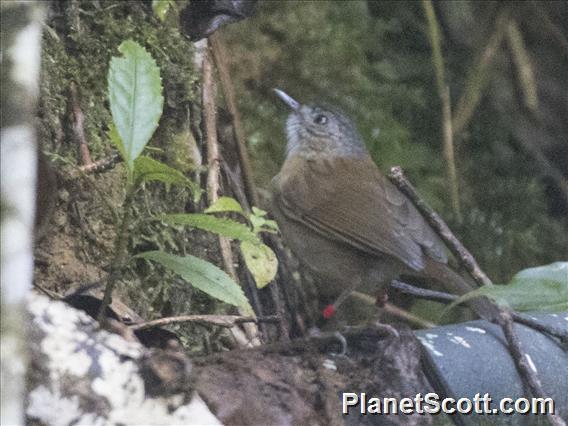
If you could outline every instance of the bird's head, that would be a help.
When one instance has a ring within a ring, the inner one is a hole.
[[[340,112],[320,106],[302,105],[284,92],[278,89],[274,89],[276,93],[291,110],[286,123],[287,143],[287,156],[295,155],[312,156],[316,155],[349,156],[358,157],[367,155],[367,150],[352,121]]]

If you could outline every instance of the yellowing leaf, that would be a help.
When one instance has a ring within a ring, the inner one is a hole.
[[[167,14],[171,6],[171,2],[168,0],[153,0],[152,3],[152,8],[154,12],[161,22],[164,22]]]
[[[245,262],[255,281],[258,288],[262,288],[272,281],[276,275],[278,267],[278,261],[273,251],[263,243],[251,241],[243,241],[240,246]]]

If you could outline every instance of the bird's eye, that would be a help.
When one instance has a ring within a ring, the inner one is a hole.
[[[319,125],[324,125],[327,123],[328,119],[324,114],[319,114],[314,118],[313,122]]]

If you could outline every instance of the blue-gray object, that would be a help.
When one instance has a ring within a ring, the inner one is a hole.
[[[430,382],[434,385],[441,397],[449,397],[457,399],[464,397],[473,399],[477,393],[483,396],[487,392],[492,399],[491,408],[497,408],[498,401],[503,398],[531,398],[530,394],[525,388],[508,350],[505,338],[499,326],[482,320],[469,322],[416,331],[416,335],[425,347],[426,361],[425,370]],[[557,413],[568,414],[568,353],[561,346],[557,340],[523,325],[515,324],[515,330],[519,338],[522,348],[529,356],[528,364],[535,369],[546,393],[554,400]],[[451,416],[457,424],[531,424],[546,423],[543,416],[524,415],[473,415]],[[568,312],[553,314],[534,313],[529,315],[540,322],[562,328],[568,329]]]

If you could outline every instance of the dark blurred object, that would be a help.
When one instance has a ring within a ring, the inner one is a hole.
[[[253,15],[257,0],[213,0],[211,1],[191,1],[189,5],[181,11],[180,22],[183,33],[189,37],[192,41],[197,41],[210,35],[223,25],[229,23],[237,22]]]
[[[487,60],[486,68],[476,83],[475,91],[479,92],[480,104],[474,106],[475,115],[470,126],[466,125],[463,132],[457,131],[456,135],[467,141],[470,134],[480,127],[485,111],[490,111],[503,126],[509,127],[513,151],[502,156],[515,155],[517,150],[531,159],[545,186],[549,213],[553,217],[562,219],[568,216],[568,145],[566,141],[568,133],[568,90],[566,76],[568,72],[568,2],[549,1],[483,2],[466,1],[462,2],[433,2],[444,39],[444,53],[449,69],[459,64],[469,64],[463,75],[467,77],[480,61]],[[388,37],[398,49],[415,56],[427,46],[419,29],[423,19],[423,11],[418,2],[404,2],[367,0],[369,15],[377,19],[400,21],[401,29],[390,31]],[[451,94],[457,101],[464,90],[457,85],[455,79]],[[459,128],[460,100],[454,109],[455,130]],[[490,39],[498,36],[500,41],[490,49]],[[497,145],[506,137],[494,136]],[[501,169],[507,169],[505,157],[501,162]],[[516,161],[522,157],[517,154]]]
[[[495,408],[498,400],[505,398],[525,398],[529,393],[517,371],[500,327],[481,320],[423,330],[415,331],[416,336],[422,341],[425,351],[424,371],[440,396],[458,399],[464,397],[472,399],[478,394],[488,394],[492,399],[491,408]],[[547,394],[554,399],[557,414],[565,416],[568,405],[568,381],[565,374],[568,363],[568,354],[562,347],[558,340],[520,324],[515,324],[515,330],[529,362],[538,375]],[[465,425],[488,424],[501,424],[530,425],[538,423],[534,416],[519,415],[480,416],[474,415],[462,415],[455,419],[457,424]],[[566,327],[566,313],[550,314],[536,312],[529,315],[544,325],[555,327]]]
[[[181,347],[181,342],[175,333],[159,327],[155,327],[149,329],[135,330],[134,334],[141,344],[149,348],[170,349]],[[101,304],[101,298],[86,294],[79,294],[80,290],[62,299],[74,308],[82,310],[96,320]],[[130,309],[124,306],[123,309],[118,309],[122,307],[122,303],[113,300],[113,303],[106,310],[106,317],[128,326],[143,321],[138,316],[130,311]],[[125,312],[116,312],[119,310]]]
[[[66,297],[62,300],[75,308],[83,311],[93,318],[97,319],[96,318],[100,309],[101,301],[100,299],[94,296],[81,294],[72,294]],[[118,321],[123,322],[119,316],[111,307],[107,307],[106,312],[106,317]]]
[[[192,366],[191,362],[183,353],[175,351],[161,350],[152,349],[144,355],[141,361],[141,374],[143,378],[147,395],[154,397],[164,395],[168,396],[178,394],[188,390],[188,385],[192,385]]]

